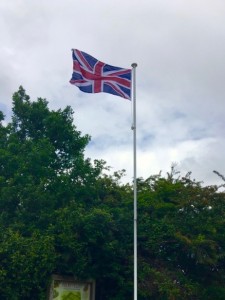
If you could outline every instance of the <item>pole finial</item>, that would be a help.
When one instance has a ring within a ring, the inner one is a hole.
[[[134,68],[138,67],[137,66],[137,63],[133,63],[130,65]]]

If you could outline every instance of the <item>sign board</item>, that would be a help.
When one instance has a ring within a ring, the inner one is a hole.
[[[76,280],[73,278],[55,275],[53,275],[52,280],[52,282],[49,295],[49,300],[95,300],[95,282],[93,281],[82,281]]]

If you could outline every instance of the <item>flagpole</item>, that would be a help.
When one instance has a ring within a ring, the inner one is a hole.
[[[132,126],[133,134],[133,182],[134,202],[134,214],[133,212],[134,220],[134,300],[137,300],[137,189],[136,160],[136,69],[137,65],[136,63],[132,63],[132,91],[133,111],[133,122]]]

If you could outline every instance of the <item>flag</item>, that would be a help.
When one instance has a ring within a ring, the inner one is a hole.
[[[82,51],[76,49],[72,49],[73,67],[73,73],[71,78],[70,83],[78,87],[82,91],[88,93],[96,93],[103,92],[108,93],[122,97],[126,99],[131,99],[131,69],[126,69],[109,65],[102,62]]]

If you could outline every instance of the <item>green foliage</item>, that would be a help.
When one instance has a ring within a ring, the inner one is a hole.
[[[225,252],[224,235],[224,219],[225,195],[223,192],[219,192],[217,187],[213,186],[202,187],[200,183],[190,180],[190,173],[183,178],[170,176],[162,178],[160,174],[157,176],[152,176],[146,180],[140,180],[139,185],[139,253],[143,270],[143,278],[140,283],[142,287],[141,292],[147,295],[145,299],[189,299],[217,299],[217,297],[207,298],[211,293],[211,286],[216,285],[223,289],[225,284],[221,280],[224,276],[224,256]]]
[[[22,87],[13,96],[13,112],[11,124],[4,126],[4,116],[0,111],[0,292],[2,300],[45,300],[51,274],[71,275],[80,279],[96,279],[96,300],[115,300],[132,299],[133,295],[133,189],[131,185],[119,183],[124,171],[117,172],[112,175],[104,175],[105,162],[100,160],[92,162],[84,157],[84,151],[90,139],[88,135],[82,136],[73,123],[73,110],[69,107],[55,111],[49,110],[47,100],[39,98],[33,103]],[[225,194],[216,186],[203,187],[201,183],[191,179],[190,173],[182,177],[173,165],[170,171],[165,178],[160,174],[145,179],[139,178],[137,183],[138,189],[138,288],[140,300],[209,299],[225,299]],[[223,181],[224,176],[214,171]]]
[[[46,291],[48,284],[50,275],[55,263],[56,257],[54,246],[54,237],[46,235],[44,236],[39,232],[33,232],[32,236],[26,237],[23,236],[18,232],[9,229],[7,230],[1,231],[0,240],[1,241],[0,256],[1,265],[0,270],[0,281],[1,299],[42,299],[46,299]]]
[[[70,107],[56,111],[50,111],[46,100],[39,98],[36,102],[32,102],[21,86],[13,97],[13,111],[12,122],[5,126],[1,122],[0,167],[0,190],[1,258],[1,267],[0,274],[2,284],[0,288],[2,299],[43,299],[46,295],[47,285],[51,274],[71,275],[84,279],[95,278],[99,287],[99,299],[107,294],[112,298],[120,288],[123,295],[122,286],[125,280],[125,274],[132,277],[132,273],[128,262],[132,256],[130,234],[132,230],[132,224],[120,231],[124,211],[125,203],[130,200],[130,188],[120,188],[118,182],[122,174],[118,172],[112,177],[102,175],[106,164],[102,161],[96,161],[92,162],[84,157],[84,150],[90,139],[89,135],[82,136],[73,123],[73,113]],[[126,219],[131,219],[126,212]],[[111,286],[112,292],[108,293]]]

